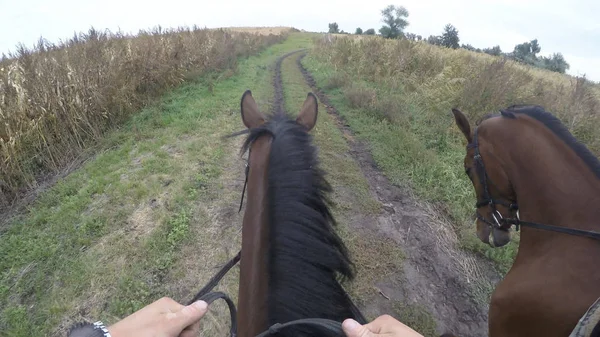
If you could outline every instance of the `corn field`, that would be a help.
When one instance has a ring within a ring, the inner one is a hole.
[[[0,60],[0,208],[15,202],[21,193],[35,186],[42,175],[57,172],[80,154],[83,149],[144,105],[150,99],[181,83],[187,78],[198,76],[208,71],[221,71],[235,68],[238,58],[256,53],[285,38],[285,33],[272,35],[193,28],[180,28],[166,31],[158,27],[150,31],[141,31],[135,36],[92,29],[56,45],[41,39],[33,50],[20,46],[15,53]]]

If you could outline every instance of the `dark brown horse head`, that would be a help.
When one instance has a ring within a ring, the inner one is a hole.
[[[239,295],[238,330],[241,337],[254,337],[276,323],[282,323],[304,318],[325,318],[341,322],[348,317],[364,322],[338,281],[338,277],[353,278],[353,271],[346,247],[333,228],[334,220],[329,208],[326,196],[330,189],[317,160],[317,154],[309,132],[316,124],[318,112],[318,103],[315,96],[309,93],[295,120],[281,110],[269,117],[261,113],[250,91],[245,91],[241,101],[241,118],[249,132],[242,151],[249,150],[249,169],[247,179],[247,203],[243,221]],[[329,335],[324,331],[317,330],[313,327],[293,326],[282,331],[282,335],[292,336]]]
[[[465,115],[457,109],[452,109],[457,125],[464,135],[467,141],[467,147],[464,162],[464,168],[474,187],[476,193],[478,214],[476,222],[477,235],[481,241],[495,247],[505,246],[510,240],[509,228],[500,223],[500,219],[515,216],[516,209],[511,209],[511,205],[515,205],[515,194],[503,164],[496,153],[498,149],[479,135],[485,132],[482,125],[478,126],[481,131],[472,132],[470,124]],[[484,122],[490,125],[498,121],[493,119],[489,119]]]

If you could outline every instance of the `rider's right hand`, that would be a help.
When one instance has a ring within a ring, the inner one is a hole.
[[[346,319],[342,325],[343,330],[347,337],[375,337],[379,336],[396,337],[423,337],[423,336],[392,317],[388,315],[382,315],[370,323],[365,325],[361,325],[353,319]]]

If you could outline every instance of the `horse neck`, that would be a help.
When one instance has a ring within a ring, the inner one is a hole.
[[[263,136],[254,141],[249,161],[250,168],[249,173],[247,191],[248,195],[242,228],[242,244],[240,264],[240,280],[238,302],[238,331],[240,337],[253,337],[264,331],[268,325],[268,262],[269,243],[268,208],[268,175],[269,155],[272,139],[268,136]]]
[[[248,185],[248,202],[244,218],[241,263],[238,330],[241,336],[254,336],[267,329],[270,325],[305,318],[324,318],[340,321],[351,316],[365,324],[363,316],[354,311],[354,306],[337,280],[338,276],[352,278],[353,274],[346,247],[333,229],[334,220],[328,208],[325,194],[330,192],[330,188],[318,166],[316,149],[311,145],[311,137],[293,121],[281,120],[265,126],[267,136],[260,136],[252,146]],[[291,336],[314,336],[315,329],[298,326],[285,329]],[[262,144],[257,142],[265,138],[271,141]]]
[[[505,127],[501,133],[496,132],[496,136],[502,140],[502,156],[506,158],[508,174],[516,194],[519,206],[521,220],[563,227],[587,230],[600,230],[600,181],[592,170],[573,149],[544,125],[529,117],[521,116],[518,123],[513,122],[509,132]],[[545,243],[555,243],[559,241],[573,243],[568,240],[582,240],[568,235],[522,227],[520,250],[526,247],[539,247],[546,250]],[[583,239],[590,244],[594,240]]]

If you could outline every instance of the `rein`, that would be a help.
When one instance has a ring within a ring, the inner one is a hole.
[[[231,326],[229,336],[232,337],[237,337],[237,310],[235,305],[228,295],[222,292],[210,292],[229,271],[233,267],[240,261],[241,255],[241,251],[239,251],[236,256],[226,263],[194,297],[188,302],[188,306],[198,300],[202,300],[210,304],[218,299],[222,299],[227,303],[230,313]],[[316,318],[309,318],[305,319],[300,319],[284,323],[276,323],[255,337],[264,337],[276,334],[288,327],[298,325],[306,325],[321,328],[338,336],[345,336],[340,322],[328,319]],[[242,207],[249,174],[249,163],[246,163],[245,170],[245,180],[238,213],[241,211]],[[356,317],[365,318],[352,301],[348,298],[351,305],[351,310]]]
[[[474,129],[473,143],[467,145],[467,149],[474,149],[475,153],[474,157],[475,167],[478,176],[483,187],[483,200],[476,202],[476,214],[477,218],[491,227],[507,231],[514,225],[518,232],[521,225],[523,226],[537,229],[590,238],[600,240],[600,232],[568,228],[526,221],[522,221],[519,216],[519,208],[517,202],[507,202],[503,200],[499,200],[492,198],[489,192],[488,182],[493,185],[487,174],[482,157],[479,150],[478,135],[478,128]],[[504,218],[496,208],[497,204],[503,205],[516,212],[516,217],[512,218]],[[479,209],[487,206],[491,207],[493,221],[490,221],[480,214]]]

